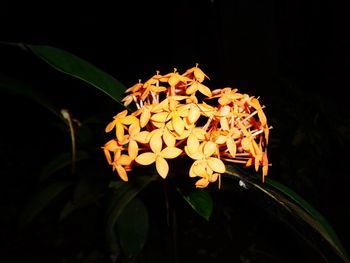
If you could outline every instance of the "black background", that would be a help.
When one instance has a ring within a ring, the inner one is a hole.
[[[199,1],[174,0],[170,1],[99,1],[79,3],[56,1],[48,1],[44,3],[0,1],[0,41],[49,45],[64,49],[90,62],[109,73],[128,87],[140,80],[148,78],[158,70],[162,73],[169,73],[176,67],[181,73],[197,63],[210,78],[209,86],[213,88],[230,86],[252,95],[260,96],[273,126],[271,133],[272,147],[274,140],[281,143],[271,150],[271,177],[287,184],[307,199],[324,214],[339,235],[345,247],[349,250],[350,243],[348,222],[350,218],[349,207],[349,157],[347,144],[332,147],[325,155],[322,178],[318,178],[319,170],[310,175],[312,186],[306,186],[296,178],[280,177],[285,168],[281,163],[281,156],[285,151],[283,147],[291,144],[291,137],[282,133],[295,127],[290,115],[299,118],[313,114],[314,108],[307,104],[321,100],[324,106],[329,108],[337,126],[339,121],[348,127],[349,121],[348,98],[346,94],[349,87],[350,39],[347,9],[341,1],[304,1],[300,0],[272,1],[203,0]],[[25,171],[32,176],[39,170],[42,163],[50,159],[46,153],[51,143],[55,147],[66,147],[50,141],[44,122],[52,117],[43,113],[40,107],[22,98],[2,94],[1,105],[2,122],[1,149],[4,174],[14,168],[13,176],[1,183],[5,196],[1,201],[4,208],[4,224],[12,220],[18,207],[22,207],[26,200],[24,190],[31,194],[30,186],[35,185],[35,180],[19,173]],[[53,70],[41,61],[17,48],[1,44],[0,49],[0,70],[7,75],[24,80],[52,98],[57,105],[71,109],[78,118],[83,118],[94,112],[108,120],[116,111],[110,99],[66,76]],[[319,143],[325,141],[332,142],[332,132],[326,132],[332,124],[323,124],[321,119],[315,128],[311,122],[310,129],[321,129]],[[293,101],[298,113],[286,115],[284,101]],[[31,159],[31,147],[36,149],[36,158]],[[36,145],[34,138],[41,140],[42,144]],[[4,245],[9,235],[4,235]]]

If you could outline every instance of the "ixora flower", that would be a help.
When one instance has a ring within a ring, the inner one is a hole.
[[[203,84],[208,77],[199,67],[197,65],[181,74],[174,68],[174,72],[162,75],[157,71],[155,75],[142,84],[141,80],[125,91],[126,95],[123,101],[125,106],[135,103],[136,110],[129,114],[127,110],[119,112],[106,127],[105,131],[108,133],[115,129],[115,137],[110,140],[102,147],[108,163],[118,174],[122,180],[128,181],[127,171],[131,171],[134,166],[155,164],[157,171],[162,178],[166,178],[170,169],[167,159],[174,159],[180,156],[186,156],[193,162],[188,174],[191,178],[198,177],[195,186],[201,188],[207,187],[211,183],[219,181],[219,188],[221,183],[220,176],[226,172],[225,163],[237,163],[246,167],[253,166],[257,172],[262,166],[262,179],[267,175],[269,166],[267,152],[269,128],[265,114],[258,98],[240,93],[235,89],[228,87],[212,90]]]

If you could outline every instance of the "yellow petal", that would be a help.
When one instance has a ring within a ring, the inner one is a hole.
[[[180,79],[179,78],[179,74],[177,73],[173,73],[169,79],[168,80],[169,85],[171,86],[175,86],[179,83]]]
[[[199,119],[200,115],[200,110],[198,106],[194,104],[193,104],[190,109],[189,111],[188,118],[188,119],[190,123],[194,123]]]
[[[198,139],[197,139],[195,135],[191,134],[190,134],[187,139],[187,145],[189,152],[194,153],[196,153],[198,150],[200,144]]]
[[[162,148],[162,141],[161,134],[159,133],[154,133],[150,140],[150,146],[151,150],[155,153],[160,153]]]
[[[208,177],[208,174],[205,168],[202,164],[202,162],[197,163],[199,164],[193,166],[193,173],[198,176],[203,177]]]
[[[122,124],[119,122],[117,122],[116,125],[116,136],[119,142],[122,142],[124,139],[124,128],[123,124]]]
[[[118,164],[126,166],[126,165],[130,165],[132,161],[131,157],[127,155],[124,154],[123,153],[117,161]]]
[[[230,130],[231,137],[234,139],[236,139],[240,137],[241,136],[241,132],[236,127],[232,127]]]
[[[144,131],[140,132],[140,133],[133,136],[134,140],[140,143],[144,144],[149,143],[149,139],[151,138],[148,138],[148,135],[151,134],[147,131]]]
[[[151,112],[154,113],[161,111],[167,108],[168,106],[169,100],[167,99],[165,99],[158,104],[153,104],[152,107]]]
[[[186,94],[190,95],[191,94],[192,94],[197,91],[199,87],[198,88],[198,84],[197,82],[193,82],[186,90]]]
[[[177,133],[177,134],[181,136],[184,130],[184,123],[182,119],[183,118],[181,118],[176,114],[175,113],[172,119],[172,124],[174,128]]]
[[[123,181],[128,181],[128,177],[126,172],[124,168],[120,165],[116,165],[114,166],[117,171],[118,174]]]
[[[134,159],[137,157],[139,148],[137,142],[133,140],[129,141],[128,149],[128,153],[131,158]]]
[[[228,121],[226,117],[222,117],[221,119],[220,117],[220,125],[223,131],[224,130],[229,131],[230,129]]]
[[[155,163],[156,158],[156,154],[155,154],[152,152],[145,152],[147,153],[143,153],[136,157],[135,161],[140,164],[143,165],[149,165],[153,163],[154,161]]]
[[[230,154],[231,154],[232,158],[234,158],[236,154],[236,150],[237,150],[236,144],[233,139],[234,138],[228,137],[226,143],[226,145],[228,149]]]
[[[164,123],[165,122],[168,120],[169,114],[168,112],[159,112],[161,113],[157,113],[153,115],[152,115],[151,119],[152,121]]]
[[[114,118],[119,118],[127,116],[128,111],[126,110],[123,111],[117,114]]]
[[[248,152],[249,152],[252,146],[251,139],[247,138],[243,138],[241,142],[241,143],[243,150],[247,151]]]
[[[149,109],[148,108],[144,106],[143,110],[140,117],[140,125],[142,128],[146,126],[149,121],[151,117],[151,113]]]
[[[175,146],[176,140],[175,136],[166,128],[165,127],[163,134],[163,139],[166,145],[170,147],[173,146]]]
[[[157,156],[156,161],[156,169],[160,176],[165,179],[166,178],[169,171],[169,166],[166,160],[160,156]]]
[[[210,89],[204,85],[200,83],[198,83],[198,90],[203,94],[208,97],[211,97],[212,94]]]
[[[262,126],[265,126],[267,122],[266,116],[265,115],[263,111],[262,110],[258,110],[258,116]]]
[[[178,106],[176,109],[176,113],[177,111],[178,116],[183,117],[187,117],[189,114],[190,105],[180,105],[182,106]]]
[[[258,171],[260,163],[260,161],[262,158],[262,156],[261,155],[257,155],[256,157],[255,155],[254,163],[255,167],[255,171]]]
[[[117,144],[117,143],[115,139],[113,139],[109,141],[104,145],[104,149],[108,149],[106,150],[114,152],[119,148],[121,147]]]
[[[202,82],[204,81],[205,77],[205,75],[201,69],[197,68],[195,68],[194,71],[194,75],[197,81]]]
[[[215,135],[214,142],[217,144],[222,144],[226,142],[227,138],[226,136],[220,134],[216,136]]]
[[[182,150],[176,147],[167,147],[161,151],[160,155],[164,158],[168,159],[172,159],[178,157],[182,152]]]
[[[121,122],[126,125],[129,125],[133,123],[138,123],[138,119],[134,116],[133,115],[129,115],[129,116],[124,117]]]
[[[216,144],[213,142],[209,141],[205,143],[203,150],[205,156],[208,157],[214,154],[217,149],[217,144]]]
[[[138,122],[134,122],[136,123],[132,123],[129,127],[129,135],[132,136],[138,134],[140,131],[140,126]]]
[[[112,160],[110,152],[106,149],[103,149],[107,162],[111,165],[112,164]]]
[[[115,126],[116,125],[116,121],[114,120],[112,121],[106,126],[105,131],[107,133],[111,131]]]
[[[186,153],[191,159],[198,160],[203,158],[205,156],[201,153],[203,152],[198,151],[194,152],[195,153],[190,152],[187,146],[185,146],[184,149]]]
[[[217,158],[211,157],[209,158],[208,158],[207,162],[210,168],[214,171],[218,173],[224,173],[226,170],[224,163],[219,159]]]
[[[232,102],[231,101],[226,95],[224,95],[218,99],[219,104],[222,105],[226,105]]]
[[[203,140],[205,139],[206,131],[204,129],[197,127],[198,128],[194,128],[192,131],[192,134],[196,136],[195,137],[199,140]]]
[[[199,188],[204,188],[208,186],[209,184],[209,182],[207,178],[202,178],[198,180],[195,184],[196,187]]]
[[[198,160],[194,162],[191,166],[189,172],[189,176],[192,177],[197,177],[198,175],[194,173],[194,167],[198,164]]]

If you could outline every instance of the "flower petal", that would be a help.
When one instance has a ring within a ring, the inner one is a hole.
[[[149,121],[151,117],[151,113],[149,109],[148,108],[144,106],[140,117],[140,125],[142,128],[146,126]]]
[[[119,142],[122,142],[124,139],[124,125],[119,122],[117,122],[116,125],[116,136]]]
[[[198,90],[203,94],[208,97],[211,97],[212,94],[210,89],[206,86],[200,83],[196,84],[198,85]]]
[[[169,166],[166,160],[160,156],[157,156],[156,159],[156,167],[157,171],[161,177],[165,179],[166,178],[169,171]]]
[[[237,148],[236,144],[233,139],[232,137],[228,137],[226,141],[226,145],[228,149],[230,154],[231,154],[232,158],[235,158]]]
[[[163,139],[166,145],[170,147],[173,146],[175,146],[176,140],[175,136],[166,128],[165,127],[163,134]]]
[[[134,140],[140,143],[144,144],[149,143],[149,139],[151,138],[148,138],[148,135],[151,134],[147,131],[144,131],[140,132],[140,133],[133,136]]]
[[[128,181],[128,177],[126,172],[124,168],[120,165],[116,165],[114,166],[118,174],[123,181]]]
[[[182,150],[176,147],[167,147],[161,151],[160,155],[164,158],[168,159],[172,159],[178,157],[182,152]]]
[[[199,107],[195,104],[193,104],[190,109],[189,112],[188,116],[188,120],[190,123],[194,123],[199,119],[200,115],[200,111]]]
[[[115,126],[116,125],[116,121],[114,120],[112,121],[106,126],[105,131],[107,133],[111,131]]]
[[[217,158],[211,157],[209,158],[208,158],[207,162],[210,168],[214,171],[218,173],[224,173],[226,170],[224,163],[222,162],[223,161]]]
[[[152,121],[164,123],[165,122],[168,120],[169,113],[167,112],[159,112],[161,113],[157,113],[153,115],[152,115],[151,119]]]
[[[132,136],[138,134],[140,131],[140,126],[138,122],[136,122],[132,123],[129,127],[129,135]]]
[[[182,119],[183,118],[181,118],[176,114],[175,113],[172,119],[172,124],[177,134],[181,136],[184,130],[184,123]]]
[[[195,184],[196,187],[199,188],[204,188],[208,186],[209,184],[209,182],[207,178],[202,178],[198,180]]]
[[[213,155],[217,149],[217,144],[213,143],[215,142],[209,141],[205,143],[203,150],[205,156],[208,157]]]
[[[130,156],[123,154],[119,157],[121,158],[118,158],[117,163],[124,166],[129,165],[131,164],[132,160]]]
[[[160,153],[162,148],[162,139],[161,135],[163,135],[160,133],[154,133],[150,140],[150,146],[151,150],[155,153]]]
[[[142,165],[149,165],[153,163],[154,161],[155,163],[156,158],[156,154],[155,154],[152,152],[145,152],[147,153],[143,153],[136,157],[135,160],[138,163]]]
[[[138,119],[134,116],[133,115],[129,115],[129,116],[124,117],[121,122],[126,125],[131,125],[133,123],[138,123]]]
[[[130,142],[129,140],[128,151],[128,155],[131,157],[129,158],[135,159],[137,157],[139,149],[137,142],[133,140],[131,140]]]

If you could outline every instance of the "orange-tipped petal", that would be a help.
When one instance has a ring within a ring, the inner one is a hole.
[[[136,157],[135,160],[138,163],[142,165],[149,165],[153,163],[154,161],[155,163],[156,158],[156,154],[155,154],[152,152],[145,152],[147,153],[143,153]]]
[[[224,173],[226,170],[224,163],[219,159],[217,158],[211,157],[209,158],[208,158],[207,162],[209,167],[214,171],[218,173]]]
[[[169,171],[169,166],[166,160],[160,156],[157,156],[156,161],[156,169],[160,176],[164,179],[166,178]]]
[[[161,151],[160,155],[164,158],[168,159],[172,159],[178,157],[182,152],[182,150],[176,147],[167,147]]]

